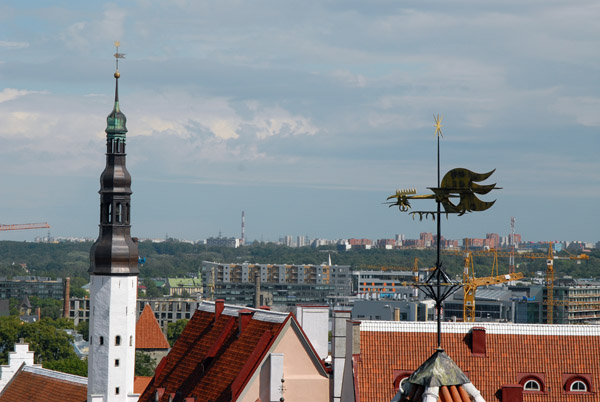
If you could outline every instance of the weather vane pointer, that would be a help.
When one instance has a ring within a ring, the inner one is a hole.
[[[118,74],[118,67],[119,59],[124,59],[125,57],[125,53],[120,53],[119,50],[120,43],[119,41],[115,41],[115,45],[116,51],[114,54],[115,59],[116,63],[116,73],[114,74]]]

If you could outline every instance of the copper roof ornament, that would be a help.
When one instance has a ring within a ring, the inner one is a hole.
[[[462,168],[456,168],[448,171],[440,181],[440,139],[443,135],[441,129],[443,116],[434,115],[435,125],[435,135],[437,139],[437,187],[429,187],[433,194],[418,195],[415,188],[399,190],[387,198],[390,207],[397,206],[401,212],[407,212],[414,218],[419,215],[419,220],[431,218],[437,220],[436,255],[436,267],[425,281],[416,283],[415,286],[436,302],[437,320],[437,350],[443,350],[441,343],[441,311],[443,301],[459,289],[463,284],[451,280],[445,271],[440,258],[441,244],[441,222],[442,206],[447,217],[451,214],[464,215],[465,213],[483,211],[489,209],[496,201],[481,201],[477,195],[484,195],[495,189],[500,189],[494,184],[484,185],[479,183],[487,179],[494,173],[495,169],[489,172],[481,174]],[[410,203],[411,200],[428,200],[433,199],[437,205],[436,211],[426,210],[410,211],[412,207]]]

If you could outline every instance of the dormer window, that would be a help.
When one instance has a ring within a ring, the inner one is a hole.
[[[537,393],[541,393],[546,392],[545,385],[545,373],[521,373],[518,377],[518,381],[523,387],[523,392]]]
[[[588,394],[594,392],[592,380],[592,376],[588,374],[563,374],[563,392],[577,394],[585,393]]]

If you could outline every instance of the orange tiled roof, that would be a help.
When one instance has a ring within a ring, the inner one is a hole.
[[[136,324],[136,349],[169,349],[170,346],[157,321],[149,304],[146,304]]]
[[[32,366],[22,366],[6,386],[0,395],[0,402],[46,402],[50,401],[73,402],[85,402],[87,399],[87,378]]]
[[[214,304],[204,302],[200,306],[167,356],[161,361],[152,380],[140,398],[138,402],[154,402],[157,390],[161,396],[159,402],[167,402],[170,394],[180,393],[182,399],[195,396],[195,402],[235,400],[237,394],[252,374],[263,355],[269,348],[291,315],[257,310],[250,310],[255,313],[239,336],[239,321],[238,316],[240,309],[228,305],[215,321]]]
[[[496,393],[504,385],[518,383],[520,373],[544,373],[546,393],[524,393],[523,401],[564,401],[575,400],[579,402],[597,401],[600,382],[600,326],[594,326],[505,324],[501,323],[443,323],[442,345],[447,353],[465,373],[487,402],[497,401]],[[436,324],[432,322],[399,322],[363,321],[360,325],[360,357],[355,359],[354,368],[360,402],[377,402],[391,399],[396,393],[393,384],[395,372],[404,371],[413,372],[429,357],[436,344]],[[563,374],[588,374],[592,380],[592,393],[570,395],[563,392]],[[484,327],[486,331],[486,356],[472,355],[468,335],[472,327]]]
[[[146,388],[152,379],[152,377],[140,376],[135,376],[134,379],[134,393],[137,394],[141,394]]]

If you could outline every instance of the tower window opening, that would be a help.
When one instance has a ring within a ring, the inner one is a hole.
[[[115,393],[117,396],[120,392],[120,391],[119,387],[116,387],[115,389]]]
[[[131,335],[129,341],[129,346],[133,346],[133,338]]]
[[[126,219],[125,222],[128,223],[130,222],[130,212],[129,203],[126,203],[125,206]]]
[[[103,336],[100,336],[99,339],[99,345],[103,345],[104,344],[104,340]]]
[[[122,205],[121,203],[117,203],[116,206],[116,221],[117,223],[121,223],[122,221]]]
[[[108,204],[108,223],[112,223],[112,204]]]
[[[118,346],[121,344],[121,338],[118,334],[115,338],[115,345]]]
[[[116,366],[114,367],[119,367],[119,362],[120,364],[119,359],[115,359],[114,365]]]

